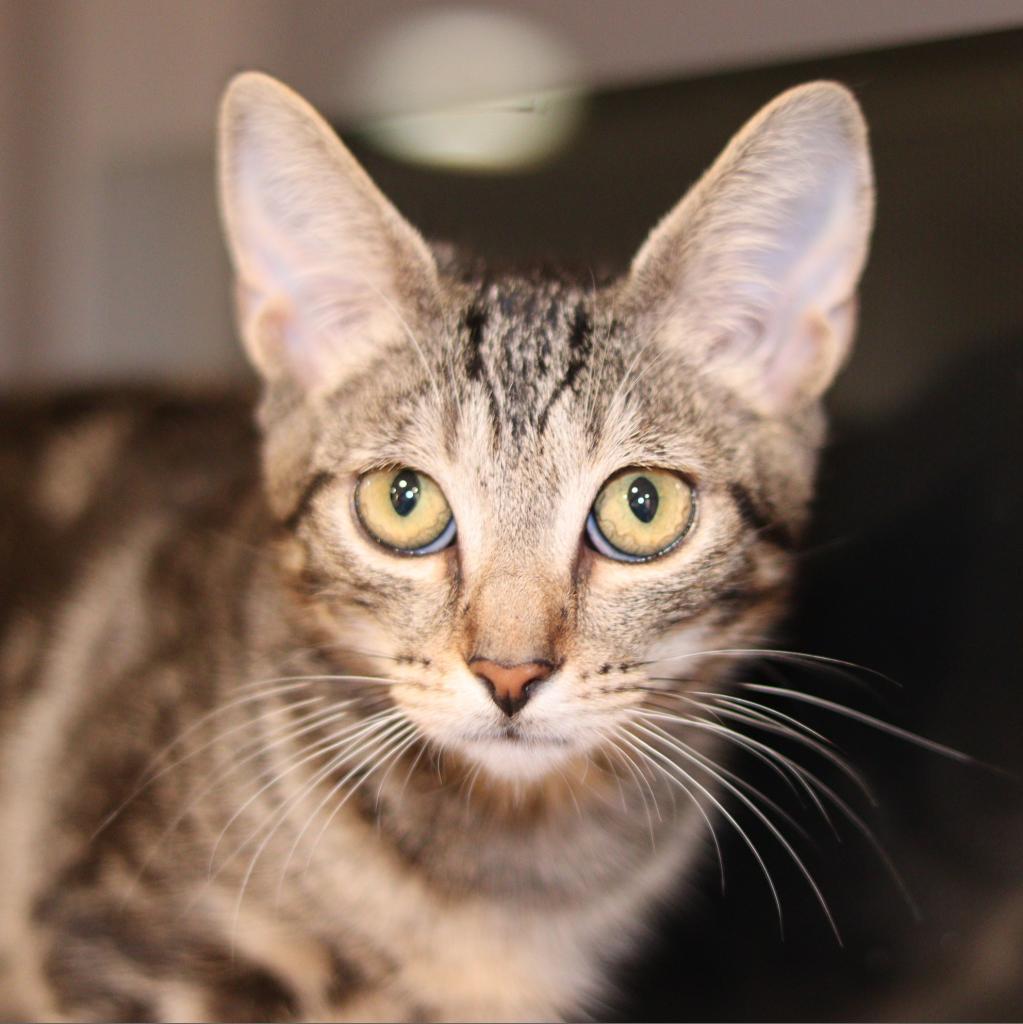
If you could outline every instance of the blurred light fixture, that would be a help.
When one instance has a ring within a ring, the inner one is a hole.
[[[371,118],[360,127],[366,139],[384,152],[407,161],[475,172],[505,172],[539,165],[563,149],[574,135],[585,103],[582,90],[571,85],[578,79],[579,65],[573,54],[549,30],[524,13],[464,7],[426,9],[387,26],[364,50],[364,56],[353,71],[355,89]]]

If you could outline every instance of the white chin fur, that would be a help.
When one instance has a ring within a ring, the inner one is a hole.
[[[512,741],[502,738],[482,740],[462,744],[463,755],[471,761],[478,764],[494,778],[503,781],[536,782],[566,763],[579,752],[574,746]]]

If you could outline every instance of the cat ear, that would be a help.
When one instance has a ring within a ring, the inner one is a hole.
[[[873,218],[873,184],[865,121],[850,92],[836,83],[818,82],[791,89],[766,106],[736,135],[712,167],[652,232],[634,259],[626,289],[638,308],[654,318],[650,329],[670,344],[693,349],[701,361],[765,415],[777,415],[821,396],[848,353],[854,332],[856,287],[865,262]]]
[[[269,76],[248,71],[232,79],[222,102],[219,130],[219,183],[222,217],[235,272],[239,330],[251,360],[268,381],[289,377],[312,394],[329,391],[351,367],[408,334],[410,325],[436,298],[436,266],[426,243],[385,198],[323,119],[299,96]]]

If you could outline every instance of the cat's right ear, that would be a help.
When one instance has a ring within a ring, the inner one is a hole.
[[[268,75],[248,71],[231,80],[221,105],[218,154],[220,207],[236,279],[238,326],[249,357],[267,381],[291,380],[312,395],[325,393],[370,356],[406,337],[417,321],[435,307],[437,280],[435,262],[423,239],[390,204],[319,114],[298,95]]]

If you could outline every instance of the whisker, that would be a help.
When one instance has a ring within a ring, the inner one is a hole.
[[[607,768],[617,784],[620,806],[623,814],[628,814],[629,808],[621,778],[615,767],[612,759],[608,756],[607,761]],[[609,737],[605,735],[603,740],[610,746],[614,746],[614,742]],[[618,750],[619,755],[622,753]]]
[[[790,716],[778,715],[800,727],[800,732],[780,722],[773,722],[760,712],[740,706],[712,708],[695,698],[706,697],[721,703],[743,700],[734,696],[703,691],[693,691],[689,694],[681,694],[668,691],[656,691],[659,695],[698,706],[704,711],[747,723],[769,732],[783,736],[810,749],[839,768],[863,793],[872,805],[877,806],[878,802],[871,788],[862,775],[844,758],[837,753],[832,742],[826,737]],[[745,704],[756,704],[746,700]],[[820,736],[820,742],[813,738]]]
[[[736,733],[744,743],[748,741],[750,745],[745,747],[746,751],[769,767],[772,772],[780,777],[786,786],[799,798],[799,791],[787,772],[781,768],[769,757],[758,751],[748,737]],[[711,722],[704,719],[696,719],[686,716],[681,716],[661,711],[650,712],[643,708],[642,714],[644,719],[655,718],[662,720],[667,720],[683,726],[688,726],[698,721],[707,725],[712,725],[721,730],[722,734],[735,731],[729,729],[722,721]],[[693,701],[694,705],[703,709],[703,705]]]
[[[740,707],[747,710],[750,714],[760,718],[770,718],[793,728],[797,731],[805,733],[819,742],[829,747],[836,746],[828,737],[796,718],[767,705],[726,693],[717,694],[697,692],[695,696],[710,696],[718,702]]]
[[[794,791],[798,793],[791,779],[795,779],[838,839],[838,834],[831,819],[817,794],[804,777],[804,769],[798,763],[763,743],[726,726],[700,719],[689,718],[686,722],[687,726],[711,732],[724,738],[770,766],[773,771],[779,774]],[[745,787],[765,801],[775,812],[780,814],[808,840],[808,834],[764,794],[755,790],[746,783]],[[725,772],[725,768],[713,761],[718,770]],[[733,780],[740,781],[733,773],[729,773]],[[694,750],[695,756],[703,756]]]
[[[864,837],[873,849],[896,885],[915,919],[920,921],[921,917],[919,908],[912,896],[905,881],[889,855],[867,823],[852,809],[850,805],[812,771],[756,740],[746,737],[749,742],[755,743],[787,761],[791,770],[798,772],[806,786],[813,786],[832,802]],[[834,827],[819,801],[814,799],[825,818],[834,831]]]
[[[779,660],[814,664],[827,667],[852,669],[882,680],[891,685],[901,688],[901,684],[878,670],[847,660],[816,654],[779,649],[761,648],[728,648],[726,649],[712,649],[692,652],[641,662],[640,665],[647,666],[711,656],[727,656],[747,658],[769,657]],[[854,681],[860,681],[852,677]]]
[[[375,806],[379,807],[379,802],[383,786],[388,776],[394,765],[406,749],[420,739],[421,734],[418,728],[412,725],[412,730],[407,741],[396,750],[393,757],[390,758],[390,766],[384,774],[379,785],[375,802]],[[279,874],[275,897],[275,903],[279,903],[286,878],[288,868],[301,837],[298,839],[292,847],[286,860]],[[322,803],[310,816],[309,821],[311,822],[322,806]],[[378,751],[378,756],[382,752]],[[318,843],[319,835],[316,839]],[[311,850],[310,857],[313,855]],[[381,763],[378,767],[382,767]]]
[[[317,651],[332,650],[338,650],[356,655],[395,662],[400,662],[401,660],[398,656],[381,652],[368,650],[364,648],[356,647],[346,643],[337,642],[318,645],[308,649]]]
[[[234,850],[229,859],[222,864],[220,870],[265,829],[268,829],[252,855],[241,883],[235,907],[234,919],[235,925],[238,919],[245,892],[261,855],[286,818],[292,807],[339,763],[345,758],[380,740],[381,737],[372,735],[372,732],[379,732],[382,728],[389,734],[395,726],[377,726],[372,731],[369,739],[358,745],[354,751],[348,749],[351,743],[347,744],[341,754],[335,756],[325,768],[321,768],[315,773],[312,781],[301,788],[298,794],[293,795],[279,807],[238,847]],[[281,870],[285,873],[290,862],[290,855]]]
[[[326,746],[303,757],[275,776],[257,790],[237,809],[224,826],[212,848],[209,865],[209,872],[212,878],[214,874],[213,869],[219,847],[233,824],[256,799],[282,779],[315,758],[343,746],[345,742],[350,742],[356,740],[383,718],[398,718],[402,713],[396,709],[389,709],[353,724],[349,730],[342,730],[340,734],[330,738]],[[229,856],[227,863],[251,840],[247,840]],[[355,736],[351,735],[351,730],[355,730]],[[338,738],[344,736],[343,741]]]
[[[246,891],[257,864],[266,848],[287,816],[288,811],[296,805],[296,801],[287,801],[284,806],[284,813],[279,815],[278,820],[262,839],[252,856],[241,883],[238,896],[236,901],[231,934],[234,935]],[[282,867],[277,890],[278,897],[293,853],[297,845],[296,841]],[[383,737],[375,737],[356,749],[361,749],[370,743],[375,742],[379,743]],[[386,735],[390,736],[393,732],[388,729]],[[306,832],[304,827],[299,839]],[[351,772],[345,778],[350,777]]]
[[[874,850],[905,900],[914,919],[919,922],[922,918],[922,914],[905,881],[894,862],[870,827],[836,792],[813,773],[804,769],[805,774],[820,790],[845,816],[863,836]]]
[[[402,724],[404,716],[396,708],[391,714],[383,713],[347,738],[347,742],[340,745],[340,752],[331,758],[330,762],[316,771],[311,779],[296,793],[277,810],[278,820],[260,846],[260,852],[275,831],[285,819],[291,807],[295,806],[335,769],[347,760],[386,736],[390,735]],[[283,876],[305,831],[312,819],[328,798],[329,793],[309,818],[306,825],[296,838],[290,850],[282,871]],[[352,749],[353,742],[358,744]]]
[[[414,681],[394,679],[389,677],[371,675],[322,673],[316,674],[282,676],[243,685],[235,688],[237,692],[242,692],[252,687],[274,682],[281,682],[308,683],[320,681],[325,682],[341,682],[378,683],[396,685],[415,685]]]
[[[424,754],[426,753],[429,745],[425,740],[413,761],[412,761],[406,774],[401,788],[398,793],[397,802],[401,803],[412,775]]]
[[[395,758],[391,761],[391,765],[384,773],[378,785],[374,802],[375,809],[379,809],[383,788],[394,766],[406,749],[411,746],[422,738],[421,732],[413,723],[411,736],[407,744],[401,748]]]
[[[702,765],[703,769],[734,795],[755,814],[789,855],[812,889],[841,947],[842,939],[828,905],[818,885],[804,863],[791,844],[767,815],[737,787],[730,782],[720,772]],[[681,743],[673,742],[672,746],[681,756],[695,764],[700,765],[692,750]],[[638,729],[648,732],[645,726],[637,725]]]
[[[705,809],[697,798],[683,786],[682,788],[686,791],[703,820],[706,825],[714,847],[719,867],[721,883],[721,889],[724,893],[726,884],[723,856],[721,848],[716,831],[710,818]]]
[[[628,765],[635,770],[637,779],[641,780],[649,794],[659,823],[663,823],[664,818],[660,810],[656,795],[649,780],[644,772],[635,763],[626,751],[621,751]],[[676,807],[674,794],[673,790],[668,789],[672,800],[672,808],[674,814],[676,811]]]
[[[293,662],[301,658],[329,652],[339,652],[369,658],[384,660],[394,663],[400,663],[401,659],[395,655],[372,651],[352,646],[343,642],[328,642],[326,643],[309,645],[295,649],[282,658],[279,664],[282,666]]]
[[[762,749],[766,755],[773,755],[783,760],[811,794],[815,788],[833,804],[868,842],[898,889],[914,918],[921,920],[920,910],[898,868],[873,831],[845,800],[813,772],[765,744],[745,735],[743,744],[754,744]],[[878,802],[862,777],[843,759],[834,754],[833,750],[818,744],[805,744],[807,738],[783,729],[771,729],[803,743],[833,763],[855,782],[875,807]],[[730,695],[702,694],[720,701],[734,702],[750,709],[776,710],[768,706]],[[703,727],[718,732],[733,742],[738,742],[740,734],[706,721]],[[776,712],[781,717],[815,735],[820,736],[824,744],[830,745],[830,740],[789,716]],[[814,801],[834,831],[834,825],[815,796]],[[750,723],[764,728],[773,723],[753,722]]]
[[[630,775],[638,784],[636,790],[642,802],[647,822],[652,851],[656,851],[656,844],[655,833],[649,805],[644,792],[644,785],[650,793],[659,822],[663,821],[653,790],[645,774],[638,768],[630,755],[610,736],[604,737],[615,753],[622,758]],[[673,803],[674,808],[674,792],[669,790]],[[620,789],[623,801],[624,801],[624,791]],[[627,811],[627,804],[623,807]]]
[[[293,756],[299,759],[274,775],[239,807],[224,826],[213,845],[209,860],[206,882],[181,909],[180,916],[185,917],[200,898],[205,887],[209,886],[262,831],[270,825],[277,813],[282,810],[287,814],[291,800],[273,810],[264,818],[263,822],[229,853],[219,866],[215,865],[218,850],[228,832],[244,811],[263,793],[308,762],[331,754],[340,749],[340,753],[334,754],[327,765],[319,769],[313,784],[326,775],[351,753],[350,747],[365,735],[365,726],[372,721],[379,728],[384,716],[398,717],[401,713],[392,708],[373,714],[367,719],[356,722],[325,740],[318,741],[299,749]],[[357,730],[357,735],[351,735]]]
[[[633,734],[629,733],[631,738],[630,747],[640,753],[634,743],[647,750],[646,760],[652,764],[651,756],[664,763],[659,768],[663,775],[680,786],[695,802],[695,798],[687,786],[671,773],[679,773],[690,783],[699,789],[717,809],[736,832],[750,850],[765,878],[776,910],[780,932],[784,937],[784,918],[779,894],[766,863],[753,841],[731,813],[705,786],[660,751]]]
[[[127,899],[144,874],[146,869],[163,842],[171,835],[210,792],[254,759],[263,756],[270,750],[309,732],[322,728],[335,720],[348,716],[351,712],[335,706],[299,716],[296,722],[283,724],[291,729],[280,736],[280,728],[269,737],[263,736],[246,744],[235,753],[236,757],[230,763],[226,770],[210,772],[197,787],[188,794],[188,800],[149,848],[134,876],[134,881],[127,891]],[[316,741],[310,745],[302,748],[298,753],[303,753],[324,742]],[[244,752],[248,755],[238,760],[237,755]],[[272,742],[266,743],[267,738],[272,738]],[[343,702],[346,706],[352,702]],[[215,777],[210,781],[210,774]]]
[[[579,820],[583,820],[582,812],[570,780],[562,768],[558,767],[557,770],[562,779],[565,783],[568,792],[577,813]]]
[[[779,804],[749,782],[704,754],[691,747],[649,720],[651,718],[667,718],[676,723],[695,728],[705,727],[705,731],[712,731],[719,734],[728,728],[713,723],[695,719],[685,719],[639,711],[638,716],[651,728],[655,730],[671,744],[681,744],[693,758],[711,767],[758,799],[809,842],[811,838],[804,828],[787,812]],[[728,729],[741,740],[749,742],[749,738]],[[760,759],[768,760],[763,755],[750,749],[749,752]],[[782,774],[787,784],[791,786],[791,782]],[[777,765],[772,765],[773,770],[778,771]],[[792,787],[794,792],[798,795],[798,790]]]
[[[465,788],[464,805],[463,811],[467,819],[471,803],[471,798],[475,786],[483,767],[482,763],[478,763],[472,771],[463,778],[460,788]]]
[[[201,746],[188,752],[154,774],[150,774],[156,766],[189,736],[216,717],[232,709],[254,701],[263,700],[301,687],[296,684],[283,687],[269,687],[267,691],[247,696],[220,706],[207,713],[176,736],[151,758],[141,773],[142,777],[133,790],[103,819],[90,836],[90,842],[94,841],[126,808],[135,799],[148,788],[165,775],[235,732],[249,727],[268,716],[285,712],[287,708],[274,708],[255,719],[250,719],[216,735]],[[290,707],[300,706],[306,701]]]
[[[739,721],[773,734],[782,736],[811,750],[835,766],[854,783],[872,805],[878,807],[879,803],[872,789],[860,772],[830,746],[818,742],[812,738],[778,723],[773,722],[748,711],[718,708],[720,714],[734,721]]]
[[[969,755],[940,743],[923,737],[852,708],[817,696],[785,688],[752,683],[738,684],[745,689],[767,694],[775,694],[825,709],[870,726],[880,731],[961,763],[978,765],[983,764]],[[985,766],[997,771],[993,766]]]
[[[390,730],[381,738],[381,747],[368,755],[342,778],[328,793],[328,798],[333,796],[355,775],[376,758],[383,758],[385,753],[391,758],[396,748],[403,749],[404,742],[410,737],[415,738],[416,728],[414,724],[406,721],[396,731]],[[308,871],[318,845],[330,824],[342,808],[369,776],[368,771],[343,797],[335,806],[321,826],[311,846],[302,872]],[[282,870],[286,871],[289,862],[297,846],[297,841],[293,846]],[[325,800],[316,809],[310,817],[310,823],[324,806]],[[378,767],[382,767],[387,761],[381,761]],[[300,838],[308,826],[304,826]]]

